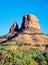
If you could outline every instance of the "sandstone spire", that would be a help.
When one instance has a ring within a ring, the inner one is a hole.
[[[39,30],[40,30],[40,25],[39,27],[38,21],[39,21],[36,16],[29,14],[28,15],[24,15],[23,17],[23,21],[21,27],[23,29],[28,28],[32,28],[33,27]]]
[[[11,27],[9,33],[13,33],[18,31],[18,25],[16,21],[15,21],[13,25]]]

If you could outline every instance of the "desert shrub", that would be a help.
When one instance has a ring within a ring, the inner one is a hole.
[[[14,50],[10,49],[6,46],[4,46],[0,48],[0,65],[48,65],[48,51],[39,51],[38,49],[34,49],[24,50]]]
[[[48,64],[48,52],[47,50],[45,57],[45,58]]]
[[[19,42],[21,43],[17,42],[16,45],[17,46],[31,46],[33,44],[29,43],[23,43]]]

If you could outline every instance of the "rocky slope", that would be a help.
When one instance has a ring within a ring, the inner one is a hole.
[[[48,44],[48,36],[44,35],[41,30],[39,25],[38,20],[34,15],[28,14],[30,15],[27,15],[23,16],[23,19],[21,27],[19,30],[18,35],[13,39],[16,40],[18,42],[26,43],[37,44]]]
[[[22,21],[21,28],[19,30],[17,22],[13,22],[15,23],[12,25],[8,34],[2,38],[1,36],[0,39],[0,43],[2,43],[6,42],[12,39],[13,40],[17,42],[19,42],[23,44],[24,43],[28,43],[29,45],[29,43],[33,45],[39,45],[37,44],[42,45],[43,45],[47,44],[48,46],[48,36],[44,34],[43,34],[41,30],[38,22],[39,22],[38,18],[36,16],[29,14],[28,15],[24,15]],[[10,42],[11,42],[12,41],[10,41]],[[14,43],[15,43],[15,42],[14,41]]]

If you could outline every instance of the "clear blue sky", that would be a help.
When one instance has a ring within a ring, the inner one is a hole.
[[[23,15],[28,14],[33,14],[38,17],[40,26],[42,30],[42,32],[48,34],[48,0],[0,0],[0,36],[1,36],[9,32],[9,30],[15,19],[19,25],[19,28],[21,26],[22,18]]]

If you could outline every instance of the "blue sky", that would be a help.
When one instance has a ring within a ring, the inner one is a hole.
[[[14,21],[16,20],[20,28],[22,21],[22,19],[23,15],[28,14],[32,14],[36,16],[39,20],[39,22],[42,32],[48,34],[48,0],[0,0],[0,36],[1,36],[9,32],[9,30]]]

